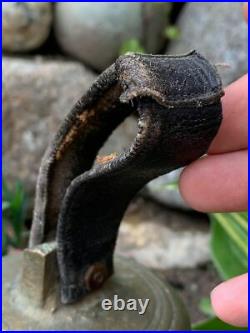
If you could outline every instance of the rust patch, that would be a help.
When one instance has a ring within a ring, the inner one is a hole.
[[[79,115],[77,115],[77,119],[78,119],[83,123],[85,123],[89,117],[94,116],[96,112],[94,111],[96,110],[91,109],[93,110],[89,110],[87,113],[86,111],[82,113]]]
[[[76,116],[76,121],[75,123],[68,132],[64,138],[57,151],[56,155],[56,159],[58,160],[62,158],[63,153],[66,149],[73,141],[78,134],[80,130],[88,124],[90,125],[89,118],[94,117],[96,112],[92,109],[93,110],[86,111]]]
[[[98,262],[91,266],[90,266],[86,273],[84,277],[84,283],[89,291],[97,289],[101,287],[110,274],[109,273],[107,268],[105,264],[100,262]]]
[[[65,137],[64,140],[59,147],[57,152],[56,153],[56,159],[59,160],[62,156],[62,154],[65,149],[73,140],[77,133],[77,127],[74,125],[69,131]]]
[[[72,124],[70,129],[61,142],[56,153],[56,160],[60,160],[62,157],[65,151],[77,136],[81,130],[85,127],[92,128],[96,128],[102,125],[98,123],[98,114],[101,112],[108,112],[112,106],[114,102],[120,96],[121,88],[118,84],[108,90],[105,95],[101,97],[97,104],[95,106],[88,110],[85,109],[82,113],[75,116],[74,124]]]
[[[109,162],[116,158],[119,155],[115,152],[108,155],[100,156],[98,156],[96,158],[96,162],[99,164],[104,164]]]

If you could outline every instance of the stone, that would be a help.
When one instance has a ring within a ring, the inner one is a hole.
[[[170,210],[151,202],[140,199],[128,211],[120,227],[116,250],[118,254],[132,258],[143,265],[156,270],[163,270],[177,268],[193,268],[210,261],[210,254],[209,243],[210,237],[206,214],[190,213]]]
[[[183,199],[178,189],[178,182],[179,178],[182,168],[159,177],[152,181],[148,183],[142,193],[146,197],[152,198],[158,202],[169,207],[180,209],[189,210],[191,209]]]
[[[42,156],[49,142],[53,137],[65,116],[70,110],[75,102],[85,93],[96,77],[93,73],[77,62],[65,61],[63,59],[45,60],[41,57],[18,58],[14,57],[3,57],[3,122],[3,171],[5,179],[11,183],[18,179],[22,181],[29,196],[33,199],[37,175]]]
[[[141,43],[148,53],[157,53],[164,45],[164,40],[163,31],[167,24],[168,18],[167,14],[171,8],[171,4],[161,3],[131,3],[127,2],[121,3],[116,3],[70,2],[57,2],[55,10],[55,31],[56,37],[63,50],[67,53],[81,60],[85,63],[100,71],[109,66],[115,59],[119,55],[119,51],[123,43],[131,39],[138,39]]]
[[[128,117],[113,131],[113,132],[104,144],[102,148],[100,150],[98,154],[98,156],[104,156],[109,155],[114,153],[117,155],[124,152],[128,147],[130,147],[133,141],[136,136],[138,128],[137,127],[137,119],[133,115]]]
[[[8,57],[3,57],[3,164],[4,176],[7,182],[13,183],[17,179],[21,180],[29,196],[33,200],[36,180],[40,163],[45,150],[49,142],[54,136],[62,121],[75,103],[87,90],[96,78],[95,74],[79,63],[61,59],[54,59],[46,60],[42,57],[30,57],[26,58]],[[120,153],[130,146],[137,133],[137,122],[134,116],[129,117],[115,130],[99,152],[99,156],[106,155],[112,153]]]
[[[33,50],[39,47],[44,43],[48,36],[51,28],[52,18],[52,6],[50,2],[3,2],[2,7],[2,45],[4,51],[13,52],[24,52]]]
[[[209,2],[199,3],[191,2],[186,4],[182,10],[178,19],[177,24],[181,32],[181,37],[175,41],[171,42],[167,49],[167,54],[174,54],[185,53],[191,49],[195,49],[213,63],[216,64],[224,85],[229,84],[247,72],[248,54],[247,45],[247,25],[243,18],[242,3],[238,2]]]

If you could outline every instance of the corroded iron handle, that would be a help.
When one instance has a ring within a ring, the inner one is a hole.
[[[76,301],[83,295],[101,286],[113,271],[113,254],[120,222],[129,203],[136,193],[148,182],[156,177],[188,164],[201,156],[206,152],[220,125],[222,117],[220,98],[223,94],[220,79],[214,67],[195,50],[188,54],[180,56],[161,56],[134,54],[122,56],[98,78],[86,95],[81,98],[64,121],[53,142],[48,148],[41,165],[37,186],[36,198],[30,243],[33,246],[56,236],[58,262],[60,274],[61,292],[61,301],[66,304]],[[134,111],[138,112],[138,133],[130,148],[125,152],[93,166],[98,151],[111,133],[122,121]]]

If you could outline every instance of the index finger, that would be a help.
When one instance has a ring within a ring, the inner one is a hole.
[[[248,76],[247,74],[241,78],[230,85],[225,89],[225,95],[222,99],[223,119],[221,126],[218,133],[212,143],[209,150],[209,154],[221,153],[230,152],[247,148],[248,144]]]

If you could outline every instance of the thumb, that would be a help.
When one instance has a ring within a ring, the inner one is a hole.
[[[244,274],[224,282],[219,285],[212,291],[211,296],[211,303],[216,315],[222,320],[232,325],[237,326],[246,327],[248,324],[248,274]]]

